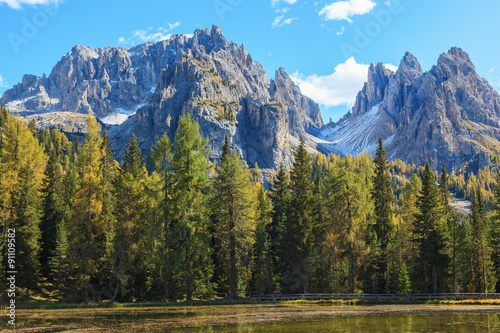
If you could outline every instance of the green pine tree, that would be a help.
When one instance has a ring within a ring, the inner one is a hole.
[[[216,207],[215,215],[216,219],[215,231],[223,246],[217,256],[227,257],[228,268],[227,273],[229,277],[229,298],[236,298],[236,291],[239,280],[238,268],[245,268],[242,264],[243,258],[249,253],[251,244],[251,219],[250,212],[251,208],[250,187],[250,176],[249,172],[244,170],[243,164],[237,152],[232,155],[229,151],[229,144],[227,135],[220,163],[217,169],[217,176],[214,184]]]
[[[124,163],[121,167],[122,170],[131,174],[135,177],[140,173],[144,165],[144,160],[143,155],[139,146],[136,138],[134,133],[129,141],[126,149],[123,156]]]
[[[422,189],[417,200],[418,213],[414,222],[414,235],[418,250],[417,268],[416,269],[419,275],[422,292],[431,292],[436,293],[440,290],[443,290],[449,263],[449,258],[445,250],[446,240],[446,236],[445,223],[440,195],[434,179],[434,175],[427,161],[422,177]]]
[[[445,167],[445,163],[443,161],[442,170],[442,171],[439,178],[439,191],[441,198],[443,208],[444,206],[447,210],[449,206],[450,193],[449,192],[449,178],[450,178]]]
[[[270,256],[273,262],[273,272],[274,280],[279,281],[284,273],[284,258],[286,257],[286,253],[284,249],[281,245],[281,241],[283,236],[284,227],[290,202],[290,190],[289,177],[282,163],[280,167],[272,186],[270,193],[273,208],[272,215],[272,221],[267,227],[267,232],[269,236],[270,248]]]
[[[311,157],[305,148],[305,142],[301,136],[299,147],[295,151],[295,160],[292,168],[290,172],[290,186],[292,193],[283,230],[283,235],[280,246],[282,247],[284,256],[280,259],[285,263],[285,272],[283,278],[284,284],[288,292],[299,292],[307,293],[311,276],[313,272],[315,259],[312,253],[313,247],[313,236],[312,232],[313,218],[313,204],[312,169],[310,162]]]
[[[500,293],[500,171],[496,178],[496,182],[494,190],[494,214],[490,222],[490,236],[492,251],[492,258],[494,262],[497,282],[496,287],[496,293]]]
[[[114,301],[120,292],[124,295],[128,293],[138,295],[138,286],[141,282],[140,278],[144,272],[142,271],[141,250],[140,243],[141,239],[142,209],[143,201],[146,197],[144,190],[143,184],[147,176],[147,171],[144,166],[144,158],[135,138],[135,136],[132,136],[124,153],[124,162],[120,169],[116,185],[117,195],[116,214],[115,224],[113,230],[113,250],[111,256],[113,264],[117,287],[111,300]]]
[[[452,210],[448,219],[449,241],[448,247],[450,262],[450,274],[451,278],[452,292],[455,293],[459,292],[462,277],[461,270],[462,253],[463,253],[465,246],[465,228],[464,224],[460,222],[456,214]]]
[[[170,267],[172,266],[171,259],[171,252],[173,251],[171,234],[175,220],[171,213],[173,210],[172,204],[174,203],[173,196],[174,188],[172,169],[173,147],[168,136],[165,133],[163,136],[152,149],[151,154],[151,160],[155,167],[156,171],[159,175],[161,183],[160,187],[162,194],[160,201],[160,213],[161,217],[159,221],[157,230],[162,230],[161,235],[157,235],[163,245],[161,249],[161,264],[164,268],[164,298],[168,300],[170,297],[169,289],[171,289],[169,284],[171,272]]]
[[[51,274],[53,281],[53,296],[62,301],[70,298],[70,289],[72,284],[71,269],[69,258],[69,246],[68,235],[65,221],[63,220],[57,225],[55,243],[56,245],[49,261],[49,266],[51,270]]]
[[[40,251],[40,231],[39,227],[41,215],[41,203],[38,194],[38,186],[34,171],[31,162],[28,161],[19,171],[19,182],[17,187],[13,194],[13,206],[14,218],[11,227],[15,229],[16,238],[16,263],[15,270],[18,272],[16,276],[16,286],[22,288],[33,289],[37,287],[39,277],[40,267],[39,257]]]
[[[63,199],[63,176],[60,164],[56,153],[52,152],[45,169],[42,187],[43,207],[43,213],[40,225],[42,244],[40,260],[42,272],[45,277],[49,277],[49,259],[52,255],[56,247],[56,239],[57,227],[66,216],[66,206]]]
[[[382,292],[386,290],[386,283],[388,272],[387,250],[392,234],[394,228],[393,221],[393,208],[392,206],[394,198],[390,177],[388,173],[389,163],[383,145],[381,137],[378,142],[378,146],[374,162],[375,168],[372,180],[373,181],[372,200],[374,201],[375,213],[375,222],[373,226],[373,231],[371,239],[371,247],[381,247],[376,251],[380,254],[371,258],[377,262],[371,264],[378,267],[373,273],[374,282],[375,288],[374,292]]]
[[[494,263],[492,260],[492,250],[490,245],[488,225],[486,218],[486,214],[483,200],[481,190],[478,186],[472,194],[471,201],[471,212],[469,216],[470,229],[469,242],[469,254],[471,257],[471,271],[472,275],[469,283],[472,287],[474,292],[487,293],[495,290],[496,278],[494,268]]]
[[[172,214],[176,217],[176,235],[175,252],[183,256],[176,260],[177,268],[182,273],[186,292],[186,299],[191,301],[193,292],[197,287],[200,291],[208,287],[211,276],[211,272],[208,227],[209,188],[208,171],[210,167],[208,159],[209,151],[206,147],[209,140],[203,140],[199,132],[199,125],[188,115],[180,117],[176,133],[172,167],[173,179],[175,186],[174,201]]]

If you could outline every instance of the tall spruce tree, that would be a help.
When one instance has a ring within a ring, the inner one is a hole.
[[[71,271],[71,267],[69,257],[69,244],[67,230],[65,222],[63,218],[57,226],[56,230],[55,247],[49,260],[49,265],[51,272],[53,291],[53,296],[61,301],[70,299],[70,289],[72,284]]]
[[[210,167],[208,157],[207,140],[202,139],[199,130],[199,126],[188,114],[180,118],[175,138],[175,144],[172,165],[173,178],[175,185],[173,216],[176,216],[178,237],[175,246],[175,251],[181,252],[184,256],[177,261],[178,268],[183,274],[187,301],[191,300],[194,288],[199,287],[200,290],[209,283],[211,274],[208,226],[208,216],[209,188],[208,171]]]
[[[16,261],[15,270],[18,272],[16,276],[16,287],[23,288],[33,289],[37,287],[40,269],[39,257],[40,249],[40,231],[39,226],[41,215],[41,203],[38,194],[38,185],[32,165],[29,160],[19,171],[19,181],[18,186],[13,194],[13,206],[14,218],[11,227],[15,229],[16,253]]]
[[[269,236],[270,248],[269,249],[273,264],[273,276],[276,281],[280,280],[284,272],[284,258],[286,257],[286,253],[281,245],[285,223],[290,202],[290,189],[289,176],[281,162],[277,175],[272,185],[270,193],[273,208],[272,215],[272,221],[267,227],[267,232]]]
[[[238,153],[231,154],[229,150],[229,142],[226,135],[222,156],[217,171],[217,176],[214,184],[216,207],[216,221],[215,230],[222,246],[218,255],[228,258],[224,262],[228,263],[229,289],[229,298],[235,298],[238,281],[238,268],[242,268],[242,257],[246,256],[250,251],[251,241],[251,203],[250,190],[251,188],[249,172],[244,170],[243,162],[241,160]]]
[[[314,258],[312,254],[313,246],[312,224],[313,220],[313,192],[311,174],[312,176],[312,167],[310,163],[310,155],[305,148],[305,143],[303,137],[301,137],[299,146],[294,153],[295,159],[293,166],[290,172],[290,186],[292,193],[288,209],[287,218],[285,221],[281,246],[285,254],[281,259],[285,264],[285,273],[283,277],[284,283],[288,292],[295,292],[299,291],[307,293],[310,278],[314,268]]]
[[[449,250],[450,264],[450,272],[451,278],[452,292],[455,293],[459,292],[461,283],[461,270],[462,254],[465,248],[465,228],[464,223],[460,222],[455,212],[451,211],[448,220],[449,242],[448,246]]]
[[[120,169],[116,186],[117,190],[116,221],[113,232],[114,234],[112,258],[117,284],[114,294],[111,300],[114,302],[121,288],[122,295],[126,295],[127,289],[132,294],[138,295],[137,286],[140,282],[139,278],[142,274],[140,256],[140,246],[142,215],[142,204],[145,197],[143,187],[143,183],[147,176],[147,172],[144,166],[144,158],[133,134],[124,153],[124,162]]]
[[[169,287],[171,261],[172,243],[171,230],[172,232],[172,225],[174,220],[171,211],[173,211],[173,187],[172,162],[173,148],[170,139],[165,133],[152,149],[151,154],[151,159],[160,178],[161,183],[160,187],[162,192],[160,203],[160,210],[161,218],[159,222],[159,229],[161,233],[158,237],[163,245],[160,251],[162,257],[161,261],[164,268],[164,298],[168,300],[170,298]]]
[[[418,212],[414,224],[414,235],[418,250],[418,257],[416,270],[421,278],[420,289],[423,292],[433,292],[435,295],[439,290],[443,290],[449,263],[449,258],[445,250],[446,241],[445,236],[445,223],[440,195],[434,179],[434,175],[428,162],[426,162],[422,178],[422,189],[417,201]]]
[[[442,171],[439,178],[439,192],[441,197],[442,205],[447,211],[449,207],[450,192],[449,194],[449,176],[446,169],[445,164],[443,161],[442,170]]]
[[[57,227],[66,216],[66,206],[63,199],[63,176],[60,163],[58,162],[58,158],[55,152],[52,152],[48,161],[45,169],[42,187],[43,212],[40,225],[42,244],[40,260],[42,271],[45,277],[49,277],[49,260],[56,248],[56,241]]]
[[[492,250],[492,258],[494,262],[497,282],[496,285],[496,292],[499,293],[500,291],[500,171],[496,178],[496,182],[494,190],[494,214],[490,222],[490,235]]]
[[[486,215],[483,198],[481,193],[481,189],[478,187],[473,191],[471,199],[471,212],[469,216],[470,228],[470,235],[468,238],[470,243],[468,247],[471,258],[471,271],[472,275],[469,283],[472,287],[474,292],[487,293],[495,289],[496,279],[493,260],[492,262],[492,251],[490,244],[488,225],[486,219]]]
[[[386,280],[388,264],[387,261],[387,251],[388,245],[391,240],[392,233],[394,228],[393,221],[393,203],[394,197],[390,177],[388,173],[389,163],[383,145],[382,138],[379,138],[374,164],[375,168],[372,180],[373,184],[372,195],[372,200],[374,201],[375,213],[375,221],[373,227],[373,232],[371,238],[371,247],[381,247],[376,252],[380,255],[371,257],[377,262],[372,264],[373,267],[379,268],[374,270],[373,274],[375,281],[375,288],[374,292],[382,292],[386,291]]]

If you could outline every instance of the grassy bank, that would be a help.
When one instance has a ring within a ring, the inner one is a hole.
[[[305,300],[277,301],[261,301],[249,299],[228,300],[222,299],[218,300],[203,300],[181,301],[173,301],[167,302],[163,301],[153,302],[140,302],[122,303],[118,302],[110,303],[106,302],[94,303],[71,303],[73,304],[44,301],[32,301],[22,304],[18,304],[17,308],[22,309],[81,309],[104,308],[138,308],[161,307],[209,306],[237,305],[256,304],[270,304],[288,306],[354,306],[377,305],[500,305],[500,299],[484,300],[390,300],[386,299],[382,300]],[[0,309],[5,310],[7,306],[1,306]]]

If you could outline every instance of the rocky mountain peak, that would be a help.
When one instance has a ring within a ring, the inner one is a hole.
[[[398,68],[401,72],[406,72],[413,71],[417,73],[417,74],[421,74],[424,72],[423,71],[420,64],[418,60],[414,55],[409,52],[406,52],[402,59]]]
[[[429,71],[423,72],[418,60],[410,53],[405,54],[396,73],[389,76],[389,85],[384,84],[387,79],[386,74],[374,65],[370,67],[367,82],[357,98],[352,117],[325,132],[324,138],[334,143],[329,149],[346,153],[358,153],[364,150],[373,152],[379,137],[384,139],[389,158],[398,158],[410,163],[421,165],[427,161],[437,170],[444,161],[448,169],[457,170],[465,166],[475,172],[489,163],[489,151],[498,151],[500,147],[500,96],[486,81],[478,75],[468,54],[459,48],[454,47],[448,52],[441,55],[436,65]],[[381,98],[383,90],[386,94]]]
[[[466,76],[470,74],[477,75],[475,67],[470,58],[468,54],[459,48],[453,47],[446,53],[441,54],[437,62],[432,71],[436,74],[442,74],[437,77],[445,80],[454,76]]]
[[[294,82],[282,66],[275,73],[275,79],[270,82],[270,90],[271,98],[280,103],[288,109],[289,119],[289,128],[293,134],[300,135],[306,130],[310,130],[310,125],[319,128],[323,125],[323,122],[320,110],[317,104],[311,99],[303,95],[302,94],[300,89]]]
[[[229,44],[223,35],[222,30],[219,26],[213,25],[211,30],[207,29],[202,29],[200,28],[195,30],[193,37],[191,41],[192,45],[192,49],[196,49],[203,45],[204,51],[208,54],[214,50],[222,49],[226,49]]]
[[[293,159],[291,146],[298,143],[298,136],[323,125],[320,110],[316,103],[303,95],[282,67],[277,71],[275,80],[270,82],[263,67],[250,56],[243,46],[226,40],[220,27],[214,25],[211,29],[197,29],[192,36],[176,35],[157,43],[147,42],[130,48],[122,47],[96,48],[76,45],[55,65],[49,77],[24,76],[22,82],[16,85],[1,96],[0,103],[12,111],[27,117],[35,117],[43,126],[57,125],[58,118],[62,123],[61,128],[67,132],[81,131],[81,127],[71,125],[72,119],[81,119],[73,115],[93,114],[108,128],[114,151],[119,158],[130,137],[135,134],[142,149],[147,152],[166,132],[173,141],[179,116],[189,113],[199,124],[202,135],[208,138],[211,151],[210,158],[216,160],[220,157],[226,133],[232,142],[233,150],[237,150],[249,166],[257,163],[264,168],[277,168],[282,163],[287,167],[291,166]]]
[[[364,114],[371,110],[376,105],[380,103],[384,98],[390,78],[393,74],[393,72],[385,67],[381,62],[376,64],[371,64],[369,68],[367,81],[362,90],[358,95],[354,106],[352,114],[356,117]]]

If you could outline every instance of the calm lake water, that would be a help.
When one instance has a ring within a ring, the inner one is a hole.
[[[391,315],[343,317],[319,321],[291,323],[286,323],[266,324],[258,326],[252,326],[244,325],[237,327],[229,327],[231,326],[213,328],[212,332],[326,332],[438,332],[500,332],[500,318],[496,315],[415,315],[407,314],[405,315]]]
[[[500,306],[455,306],[409,305],[343,306],[315,306],[268,304],[253,304],[249,305],[200,306],[187,307],[181,306],[140,308],[82,309],[56,310],[18,310],[17,331],[26,332],[49,332],[69,330],[91,332],[468,332],[500,332]],[[0,329],[8,327],[5,320],[0,324]]]

